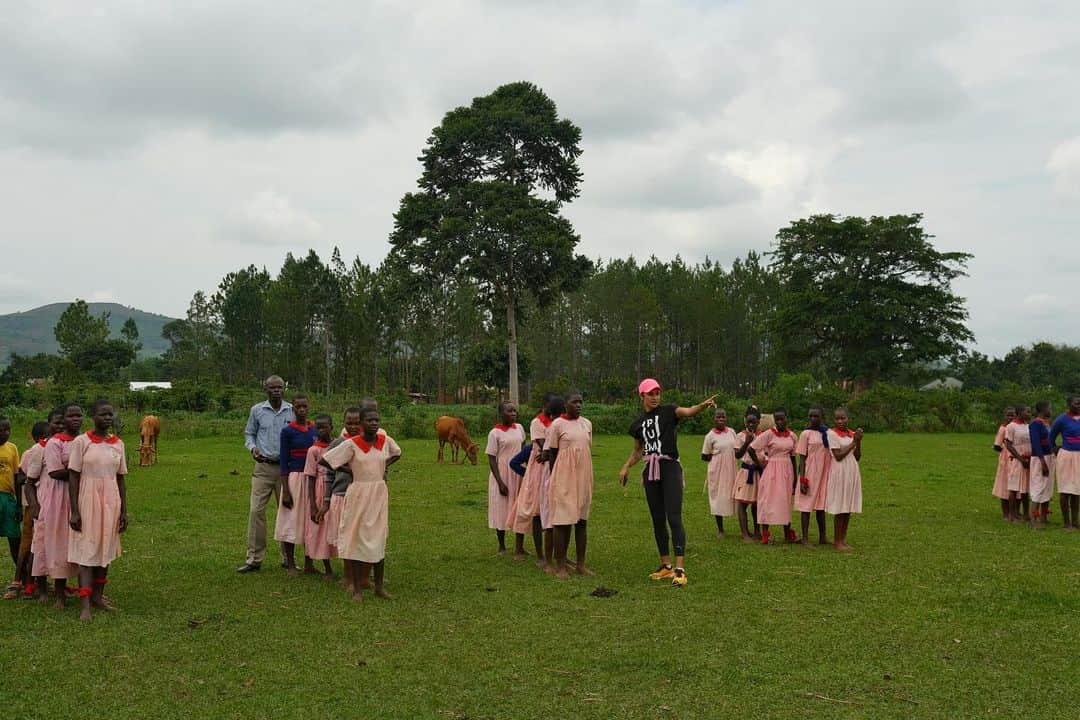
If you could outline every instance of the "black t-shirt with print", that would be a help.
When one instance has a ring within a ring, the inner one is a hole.
[[[630,427],[629,432],[630,436],[642,442],[643,454],[655,454],[664,455],[678,460],[677,433],[678,418],[676,412],[677,405],[669,404],[659,406],[652,411],[642,414]]]

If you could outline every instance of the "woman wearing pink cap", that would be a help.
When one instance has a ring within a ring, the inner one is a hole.
[[[655,580],[671,579],[673,587],[681,587],[687,584],[684,562],[686,536],[681,516],[684,485],[677,444],[677,425],[680,419],[695,416],[706,408],[715,407],[715,395],[692,407],[680,407],[672,404],[660,405],[661,386],[655,379],[647,378],[639,383],[638,390],[644,412],[630,427],[629,433],[635,440],[635,448],[620,471],[620,483],[625,486],[630,468],[644,457],[643,484],[653,524],[654,534],[661,560],[660,567],[649,576]],[[674,543],[675,564],[672,568],[669,541]]]

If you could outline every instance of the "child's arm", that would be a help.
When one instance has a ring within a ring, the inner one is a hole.
[[[305,474],[304,479],[306,492],[308,499],[308,505],[310,509],[310,518],[315,524],[319,523],[319,508],[316,504],[316,489],[317,477]]]
[[[279,442],[279,473],[281,480],[281,507],[288,509],[292,509],[294,503],[287,480],[289,475],[288,464],[291,454],[290,439],[291,434],[287,425],[280,433]]]
[[[852,451],[854,453],[856,461],[861,461],[861,441],[863,437],[863,431],[861,427],[855,430],[853,440],[851,453]]]
[[[620,485],[625,486],[627,482],[627,478],[630,468],[637,464],[641,460],[643,453],[643,446],[641,440],[635,438],[635,447],[621,469],[619,475]]]
[[[81,532],[81,516],[78,503],[81,472],[68,469],[67,474],[68,488],[70,509],[69,514],[69,525],[71,529],[77,532]]]
[[[36,492],[36,479],[27,478],[25,486],[27,503],[27,509],[33,520],[37,520],[40,513],[40,506]]]
[[[125,532],[128,527],[127,500],[126,493],[126,476],[122,474],[117,474],[116,478],[121,501],[121,507],[119,521],[119,532]]]
[[[491,475],[496,481],[500,495],[504,496],[508,496],[508,487],[500,476],[497,459],[495,455],[487,454],[489,468]]]
[[[741,460],[748,450],[754,438],[752,433],[747,432],[744,439],[743,445],[735,451],[735,458]]]
[[[14,490],[17,504],[21,506],[23,495],[22,489],[26,482],[26,477],[21,469],[17,469],[15,474],[14,483]]]
[[[710,443],[710,438],[708,434],[707,434],[704,439],[701,451],[701,460],[707,463],[711,462],[712,457]]]
[[[526,465],[531,455],[533,448],[531,444],[524,446],[510,461],[509,465],[512,471],[520,477],[524,477],[526,470]]]

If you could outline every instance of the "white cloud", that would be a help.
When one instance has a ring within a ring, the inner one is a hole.
[[[1052,151],[1046,165],[1047,169],[1054,179],[1055,188],[1062,194],[1080,196],[1080,135],[1057,145]]]
[[[226,242],[232,240],[256,246],[295,246],[306,247],[317,239],[323,229],[319,222],[303,211],[297,208],[289,198],[273,190],[265,190],[253,194],[239,211],[234,219],[222,228],[222,240]]]

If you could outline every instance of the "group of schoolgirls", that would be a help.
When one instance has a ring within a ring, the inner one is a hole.
[[[1003,519],[1008,522],[1027,522],[1037,529],[1047,527],[1056,480],[1064,530],[1074,531],[1079,528],[1080,514],[1080,394],[1067,398],[1068,410],[1051,421],[1052,411],[1050,401],[1039,401],[1034,405],[1035,418],[1027,405],[1019,405],[1006,408],[992,447],[999,455],[992,494],[999,499]]]
[[[39,421],[31,427],[32,444],[19,458],[14,493],[21,521],[12,546],[16,569],[16,580],[8,586],[5,598],[37,599],[43,606],[49,603],[49,580],[53,581],[55,608],[65,609],[69,594],[80,598],[80,620],[90,620],[93,609],[109,611],[114,608],[104,594],[110,565],[121,553],[120,534],[127,530],[126,458],[123,440],[111,432],[115,415],[111,403],[101,399],[92,406],[93,429],[81,433],[85,413],[78,404],[68,404],[52,412],[47,421]],[[10,424],[0,420],[0,446],[9,446]],[[6,508],[0,515],[0,524],[11,541],[10,516]],[[70,579],[77,579],[78,587],[67,587]]]
[[[377,403],[369,399],[345,411],[343,431],[336,436],[331,416],[322,414],[309,421],[309,402],[307,396],[297,395],[292,402],[295,419],[282,429],[280,437],[281,490],[274,536],[282,545],[285,566],[291,577],[299,574],[296,564],[296,544],[304,545],[305,573],[316,574],[315,561],[322,561],[324,578],[333,580],[332,559],[339,556],[343,562],[343,585],[355,601],[363,600],[363,590],[372,589],[377,597],[391,599],[384,586],[385,551],[388,534],[387,468],[401,458],[401,448],[381,427]]]
[[[538,567],[551,576],[566,579],[570,574],[567,558],[572,534],[576,556],[572,571],[582,575],[594,574],[586,565],[587,532],[594,482],[592,462],[592,424],[582,413],[582,395],[573,391],[564,397],[553,393],[545,395],[542,411],[531,421],[527,443],[524,427],[517,422],[517,407],[506,401],[498,407],[499,421],[489,433],[485,452],[488,459],[488,527],[496,531],[500,554],[506,554],[506,532],[515,534],[514,558],[520,560],[528,556],[524,547],[525,535],[532,534]]]
[[[806,429],[799,433],[790,429],[786,409],[776,408],[772,413],[774,427],[759,432],[761,414],[755,405],[745,412],[743,431],[737,433],[729,426],[726,411],[718,408],[714,415],[714,426],[704,440],[701,457],[708,465],[706,480],[711,508],[720,534],[724,533],[723,518],[737,515],[743,542],[769,544],[773,525],[783,525],[785,541],[810,547],[810,518],[815,515],[819,545],[829,544],[826,533],[826,513],[834,515],[833,547],[848,553],[847,535],[851,514],[862,512],[862,494],[860,469],[862,429],[849,429],[849,414],[843,407],[834,410],[832,427],[826,425],[821,407],[809,409]],[[800,539],[791,526],[792,510],[800,514],[802,535]],[[746,517],[748,507],[753,518],[752,528]]]

